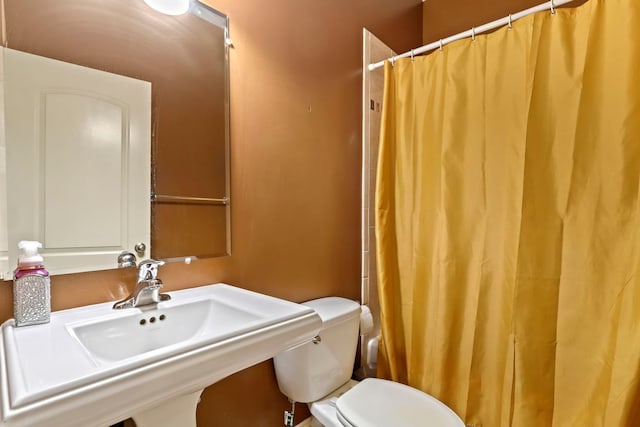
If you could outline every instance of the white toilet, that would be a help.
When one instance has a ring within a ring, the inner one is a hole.
[[[409,386],[385,380],[369,378],[359,382],[351,380],[358,338],[360,307],[357,302],[337,297],[329,297],[303,303],[315,310],[323,321],[322,329],[314,341],[281,353],[273,359],[280,391],[294,402],[308,403],[316,425],[320,424],[326,427],[465,427],[463,421],[448,407],[433,397]]]

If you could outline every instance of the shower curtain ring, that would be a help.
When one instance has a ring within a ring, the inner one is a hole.
[[[414,49],[411,49],[410,54],[411,61],[413,64],[414,60]]]
[[[556,13],[555,7],[554,0],[550,0],[550,5],[551,3],[550,9],[551,11],[551,15],[555,15]]]
[[[476,39],[475,31],[475,27],[472,27],[471,32],[472,30],[472,41],[475,41]]]
[[[393,68],[395,65],[395,56],[392,56],[389,61],[390,61],[390,62]]]
[[[509,14],[508,19],[508,29],[511,30],[512,28],[512,16],[513,15]]]
[[[441,38],[439,41],[439,51],[442,52],[443,50],[443,41]]]

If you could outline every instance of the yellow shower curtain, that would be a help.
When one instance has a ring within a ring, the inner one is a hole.
[[[386,65],[384,105],[376,200],[378,277],[382,311],[382,334],[378,375],[413,385],[437,397],[454,409],[469,425],[491,427],[640,426],[640,58],[640,0],[592,0],[579,7],[532,15],[496,32],[451,44],[429,55]]]

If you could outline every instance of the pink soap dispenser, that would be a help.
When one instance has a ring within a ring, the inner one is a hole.
[[[23,252],[18,258],[18,265],[14,273],[13,289],[14,293],[14,315],[16,326],[25,326],[46,323],[50,322],[50,279],[48,271],[44,267],[43,257],[37,252],[42,246],[41,242],[31,241],[19,241],[18,246]]]

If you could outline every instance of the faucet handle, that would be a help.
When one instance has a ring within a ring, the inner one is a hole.
[[[136,265],[136,257],[135,255],[131,253],[126,251],[122,251],[118,256],[117,260],[117,264],[118,268],[122,268],[135,267]]]
[[[157,280],[158,268],[166,263],[165,261],[159,260],[148,259],[140,262],[138,268],[139,268],[138,275],[138,281],[144,281]]]

